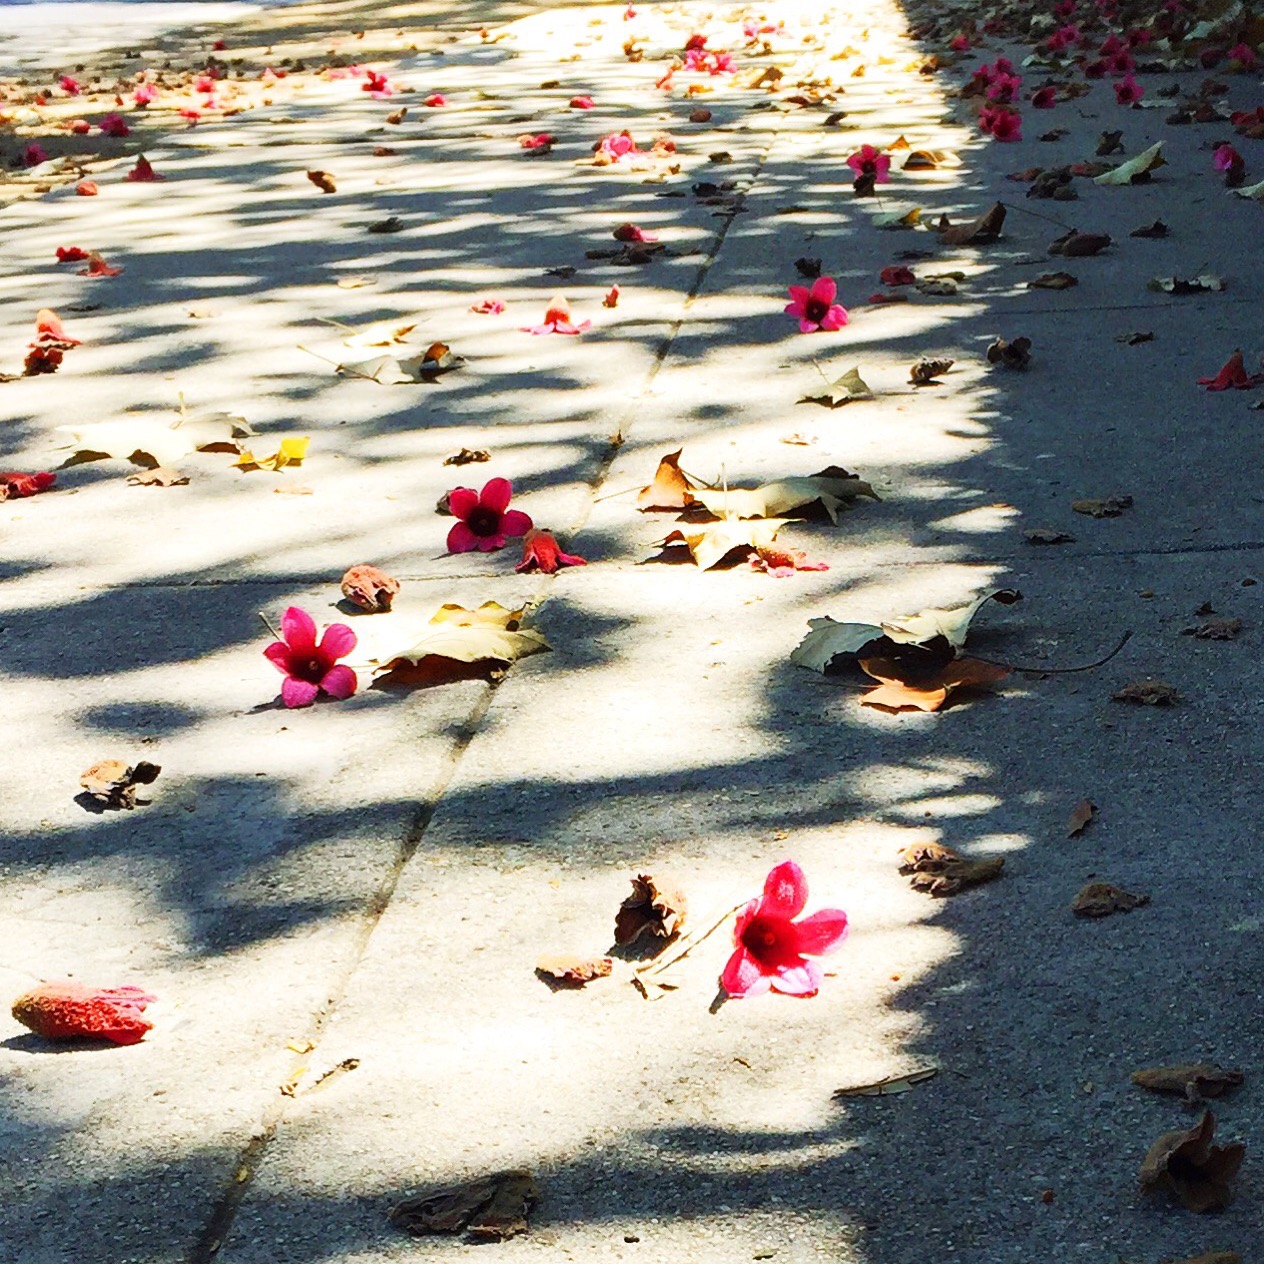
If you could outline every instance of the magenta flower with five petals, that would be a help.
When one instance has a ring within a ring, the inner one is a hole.
[[[512,482],[503,478],[491,478],[478,493],[470,488],[459,487],[448,492],[448,505],[453,515],[459,520],[450,530],[447,537],[447,548],[452,554],[476,550],[490,552],[504,547],[509,536],[522,537],[532,528],[532,520],[525,512],[508,509],[512,494]]]
[[[281,698],[286,707],[295,708],[313,705],[321,691],[337,699],[347,699],[357,691],[357,678],[353,668],[335,661],[351,652],[357,644],[357,636],[346,624],[329,625],[318,645],[316,624],[309,614],[295,606],[284,611],[281,622],[282,639],[267,646],[263,653],[286,677],[281,689]]]
[[[799,318],[801,332],[809,333],[821,330],[834,331],[848,324],[848,314],[842,306],[834,302],[837,292],[837,285],[833,278],[826,276],[816,278],[810,289],[793,284],[787,288],[793,302],[786,305],[784,312]]]
[[[823,909],[800,921],[794,921],[806,906],[808,890],[805,875],[796,863],[788,859],[769,872],[762,896],[749,902],[738,915],[734,931],[736,949],[723,970],[720,982],[728,997],[739,998],[762,994],[770,989],[786,994],[806,997],[816,994],[824,977],[820,966],[808,958],[827,954],[839,946],[847,933],[849,919],[841,909]]]
[[[891,157],[870,144],[863,144],[860,149],[846,159],[846,164],[854,171],[857,176],[872,175],[875,183],[889,183],[889,172],[891,164]]]

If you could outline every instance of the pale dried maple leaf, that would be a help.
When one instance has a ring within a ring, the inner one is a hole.
[[[955,689],[974,688],[999,682],[1010,674],[1010,668],[980,660],[967,658],[954,659],[932,675],[914,680],[902,679],[899,661],[894,659],[869,658],[859,660],[859,665],[864,672],[880,682],[879,686],[860,697],[860,704],[897,710],[913,708],[927,712],[939,711]]]

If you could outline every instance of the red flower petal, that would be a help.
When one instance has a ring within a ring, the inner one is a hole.
[[[479,503],[482,508],[503,514],[508,508],[512,494],[512,483],[504,478],[497,477],[489,480],[485,483],[479,497]]]
[[[472,488],[459,487],[450,491],[448,495],[448,506],[453,515],[462,520],[467,518],[479,506],[479,494]]]
[[[793,860],[786,860],[774,868],[769,874],[765,882],[764,895],[760,910],[762,914],[774,917],[792,918],[801,913],[807,902],[808,890],[805,876],[801,868]]]
[[[288,675],[282,685],[281,696],[283,704],[288,708],[295,709],[312,705],[316,700],[319,693],[319,686],[315,683],[299,679]]]
[[[290,650],[296,654],[306,656],[314,653],[316,646],[316,625],[311,615],[297,607],[288,607],[282,616],[281,625],[282,635]]]
[[[344,664],[340,664],[331,668],[321,679],[319,688],[332,697],[339,699],[344,699],[351,696],[356,692],[358,684],[356,674],[352,668]]]

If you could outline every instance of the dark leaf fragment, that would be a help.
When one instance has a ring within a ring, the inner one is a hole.
[[[1188,1130],[1176,1130],[1161,1135],[1150,1148],[1141,1166],[1139,1177],[1142,1189],[1147,1192],[1166,1190],[1188,1209],[1199,1213],[1225,1209],[1233,1199],[1232,1183],[1244,1158],[1245,1144],[1237,1142],[1221,1146],[1212,1143],[1216,1126],[1214,1115],[1206,1109],[1198,1123]]]
[[[935,379],[948,372],[954,363],[951,359],[919,360],[910,370],[910,382],[916,386],[940,384]]]
[[[984,860],[969,860],[962,857],[952,849],[935,843],[913,845],[900,851],[901,864],[899,872],[912,875],[912,888],[937,897],[946,897],[957,893],[965,887],[984,883],[999,877],[1004,865],[1004,858],[1000,857]]]
[[[989,363],[998,364],[1013,370],[1025,370],[1030,364],[1031,339],[1024,337],[1020,337],[1011,341],[999,338],[987,348],[986,356]]]
[[[638,874],[632,881],[632,892],[622,903],[616,914],[614,936],[616,944],[627,946],[645,934],[661,941],[669,940],[679,932],[684,923],[687,910],[687,901],[683,892],[673,883],[657,879],[648,874]]]
[[[1081,889],[1072,903],[1072,912],[1079,916],[1093,918],[1101,918],[1117,912],[1129,912],[1150,903],[1150,895],[1131,893],[1111,884],[1103,883],[1090,883]]]
[[[527,1215],[538,1200],[539,1191],[532,1174],[524,1169],[497,1173],[445,1190],[404,1200],[390,1211],[391,1224],[414,1235],[469,1233],[473,1240],[502,1241],[528,1231]]]

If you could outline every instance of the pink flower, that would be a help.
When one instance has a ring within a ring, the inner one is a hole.
[[[196,126],[202,116],[199,110],[191,107],[185,106],[178,111],[179,115],[187,120],[191,126]]]
[[[1076,0],[1061,0],[1054,6],[1054,12],[1057,17],[1064,18],[1069,18],[1074,15],[1076,8]]]
[[[881,269],[880,278],[883,285],[893,286],[910,285],[916,283],[917,278],[911,269],[903,265],[891,265]]]
[[[956,52],[963,52],[968,51],[971,47],[971,43],[967,35],[963,33],[955,36],[949,41],[949,47]]]
[[[51,1040],[78,1039],[103,1040],[118,1045],[137,1044],[154,1025],[142,1014],[157,998],[138,987],[129,985],[116,988],[93,988],[72,979],[57,983],[45,983],[19,997],[12,1005],[13,1017],[38,1035]]]
[[[1141,100],[1144,94],[1144,90],[1131,73],[1121,81],[1113,85],[1118,105],[1129,106]]]
[[[604,137],[595,148],[599,158],[611,163],[619,161],[622,157],[640,152],[629,132],[625,131]]]
[[[603,306],[607,308],[613,308],[617,307],[620,295],[620,287],[616,282],[603,298]]]
[[[92,252],[87,255],[88,268],[78,270],[78,275],[93,278],[110,277],[119,275],[123,272],[122,268],[112,267],[98,252]]]
[[[570,108],[577,109],[586,110],[594,108],[595,103],[590,96],[580,95],[570,99],[569,104]]]
[[[993,64],[993,71],[994,77],[1005,76],[1013,76],[1015,73],[1015,68],[1012,62],[1006,57],[998,57]]]
[[[193,91],[205,94],[213,94],[216,89],[216,78],[209,75],[201,75],[194,80],[193,87]]]
[[[125,180],[129,182],[154,182],[164,180],[166,177],[156,172],[145,155],[141,154],[137,158],[135,165],[125,176]]]
[[[423,106],[434,108],[447,106],[448,102],[445,96],[440,93],[434,93],[423,99]]]
[[[865,175],[872,175],[875,183],[889,182],[890,157],[872,145],[864,144],[861,148],[846,159],[846,163],[858,177]]]
[[[383,72],[368,70],[366,74],[366,82],[361,85],[361,90],[370,94],[375,98],[380,99],[393,95],[395,90],[387,75]]]
[[[991,135],[993,139],[1002,142],[1015,142],[1021,140],[1021,114],[1008,109],[986,109],[981,112],[979,121],[981,130]]]
[[[58,263],[77,262],[89,259],[89,253],[81,247],[75,246],[68,247],[60,246],[55,249]]]
[[[85,135],[90,133],[91,129],[91,125],[86,119],[73,119],[64,124],[65,129],[76,135]]]
[[[1033,108],[1042,109],[1049,109],[1054,107],[1056,103],[1056,89],[1052,86],[1046,86],[1036,91],[1030,99]]]
[[[130,129],[120,113],[113,112],[104,116],[99,125],[100,130],[103,135],[120,138],[130,136]]]
[[[95,182],[88,180],[82,180],[75,185],[75,193],[80,196],[95,196],[99,193],[99,189]]]
[[[786,305],[784,312],[798,318],[801,333],[809,333],[821,330],[834,331],[848,324],[848,314],[844,308],[834,302],[837,292],[837,284],[831,276],[819,276],[809,288],[792,284],[787,288],[793,302]]]
[[[792,577],[796,570],[805,571],[824,571],[829,569],[828,564],[821,562],[809,562],[805,552],[786,548],[774,544],[760,548],[748,555],[748,562],[752,569],[764,572],[776,578],[785,578]]]
[[[535,570],[548,574],[554,574],[561,566],[579,566],[586,565],[586,559],[562,552],[552,534],[546,531],[531,529],[526,532],[523,543],[523,559],[515,568],[515,572],[529,572]]]
[[[133,95],[134,104],[138,107],[146,106],[158,97],[158,89],[154,84],[142,83],[135,91]]]
[[[1108,57],[1117,53],[1125,48],[1125,44],[1118,34],[1111,32],[1103,42],[1099,49],[1099,53],[1104,57]]]
[[[641,243],[655,243],[660,239],[657,234],[647,232],[636,225],[629,223],[625,223],[613,230],[612,236],[617,240],[626,242]]]
[[[840,909],[824,909],[798,922],[794,921],[806,905],[808,892],[805,874],[795,862],[786,859],[768,874],[762,896],[749,902],[738,915],[734,930],[736,949],[725,966],[719,983],[732,999],[760,995],[770,989],[786,994],[806,997],[816,995],[824,976],[820,966],[807,958],[825,955],[839,947],[848,930],[847,915]]]
[[[79,95],[82,91],[82,84],[70,75],[63,75],[59,81],[59,87],[69,95],[74,96]]]
[[[1115,75],[1127,75],[1135,68],[1135,62],[1130,52],[1121,50],[1105,60],[1108,73]]]
[[[532,527],[532,521],[526,513],[508,508],[512,494],[512,482],[503,478],[491,478],[479,492],[459,486],[448,493],[448,505],[453,515],[460,520],[449,530],[446,546],[451,554],[476,550],[490,552],[504,547],[508,536],[524,536]]]
[[[1009,103],[1015,99],[1021,88],[1021,77],[1009,75],[998,75],[992,81],[986,93],[988,99],[997,103]]]
[[[546,133],[526,134],[518,137],[520,147],[526,151],[544,154],[550,152],[557,139],[555,135]]]
[[[1107,66],[1105,61],[1099,59],[1088,63],[1083,66],[1083,71],[1086,77],[1092,79],[1099,79],[1105,77],[1107,70]]]
[[[27,144],[21,152],[20,159],[24,167],[34,167],[48,160],[48,154],[38,142],[32,141]]]
[[[700,51],[704,49],[706,44],[706,36],[701,34],[694,34],[689,37],[684,46],[685,53],[692,51]]]
[[[542,324],[534,327],[523,327],[523,331],[537,335],[556,334],[577,335],[591,328],[591,321],[584,321],[581,325],[573,323],[568,301],[562,296],[555,296],[550,302]]]
[[[1232,144],[1224,143],[1216,148],[1213,155],[1213,168],[1218,171],[1228,171],[1238,164],[1243,164],[1244,160]]]
[[[290,709],[313,705],[321,691],[337,699],[347,699],[357,691],[357,679],[353,668],[335,661],[351,652],[357,644],[356,634],[345,624],[331,624],[318,644],[316,638],[316,624],[310,615],[297,607],[288,607],[281,618],[281,639],[267,646],[262,653],[286,677],[281,690],[282,703]]]
[[[1257,63],[1258,57],[1254,50],[1243,41],[1228,50],[1227,56],[1230,61],[1235,63],[1243,69],[1253,69]]]
[[[470,311],[479,314],[502,314],[506,309],[506,305],[502,300],[491,298],[486,298],[471,306]]]

